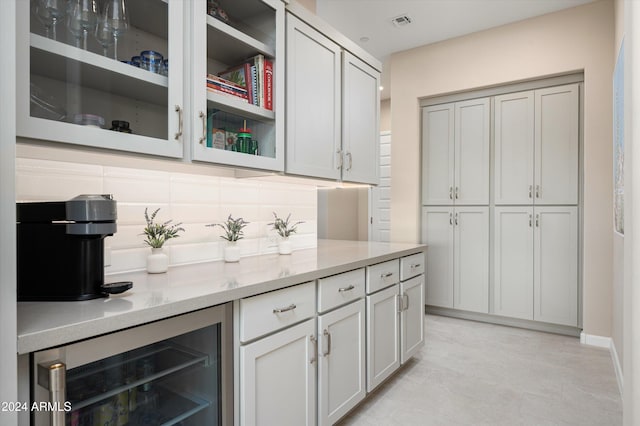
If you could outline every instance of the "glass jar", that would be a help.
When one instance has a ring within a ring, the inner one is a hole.
[[[156,73],[161,73],[163,64],[163,55],[158,52],[150,50],[142,51],[140,56],[141,58],[141,67],[146,70]]]

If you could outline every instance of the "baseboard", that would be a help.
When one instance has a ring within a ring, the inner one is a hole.
[[[583,344],[610,349],[612,343],[612,339],[610,337],[606,337],[594,335],[585,334],[583,330],[580,334],[580,342]]]
[[[613,338],[587,334],[583,332],[580,333],[580,342],[583,344],[609,349],[610,354],[614,368],[615,373],[620,395],[623,395],[624,384],[623,381],[623,374],[621,364],[614,342]]]
[[[611,340],[611,345],[610,350],[615,372],[619,390],[621,396],[623,396],[624,384],[624,378],[622,368],[618,354],[613,340]]]

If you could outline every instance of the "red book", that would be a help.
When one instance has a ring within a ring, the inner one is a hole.
[[[264,86],[264,108],[268,110],[273,110],[273,63],[271,60],[264,58]]]

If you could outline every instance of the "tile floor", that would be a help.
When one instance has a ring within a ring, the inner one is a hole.
[[[430,315],[426,315],[426,344],[418,354],[341,422],[340,426],[355,425],[452,425],[581,425],[613,426],[622,424],[622,405],[609,350],[582,345],[577,338]]]

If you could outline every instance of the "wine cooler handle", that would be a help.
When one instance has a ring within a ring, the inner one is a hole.
[[[175,105],[175,110],[178,114],[178,130],[174,138],[175,140],[179,140],[179,139],[183,134],[183,112],[182,108],[178,105]]]
[[[201,111],[199,113],[199,117],[201,118],[202,122],[202,136],[199,140],[199,143],[202,144],[206,141],[207,135],[206,136],[207,124],[207,117],[205,113]]]
[[[49,400],[56,409],[51,411],[51,426],[65,426],[65,413],[64,409],[66,397],[66,365],[58,360],[50,362],[38,364],[38,384],[49,391]]]

